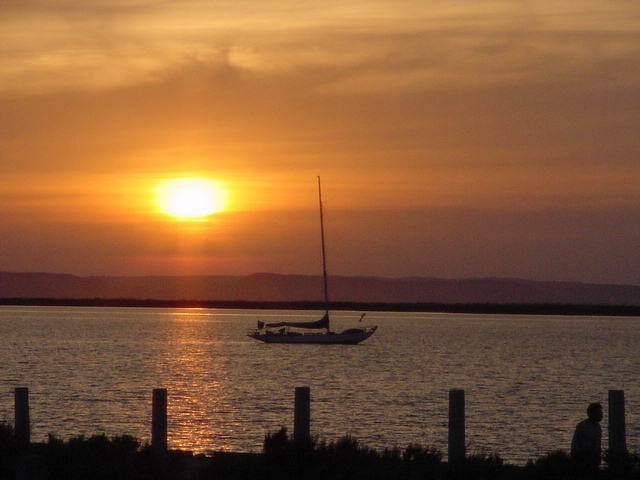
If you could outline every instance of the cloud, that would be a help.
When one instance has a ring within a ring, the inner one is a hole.
[[[140,199],[134,188],[171,174],[204,174],[229,180],[242,202],[235,213],[246,212],[245,222],[258,210],[284,213],[290,204],[305,209],[299,187],[319,173],[335,185],[334,207],[403,213],[410,204],[423,212],[425,218],[397,213],[407,221],[397,226],[409,256],[424,248],[409,226],[418,221],[448,231],[445,219],[429,220],[434,208],[450,209],[452,215],[478,208],[487,224],[521,230],[525,225],[499,216],[530,215],[534,212],[565,212],[568,220],[585,208],[610,211],[619,222],[640,205],[637,153],[640,149],[640,47],[636,40],[640,25],[635,1],[603,2],[463,2],[311,1],[220,2],[188,1],[52,2],[30,0],[2,2],[0,20],[0,173],[4,182],[1,213],[6,220],[29,215],[75,225],[91,223],[91,212],[113,227],[130,252],[142,250],[140,239],[126,237],[125,214]],[[251,246],[239,241],[247,250],[229,251],[229,258],[256,258]],[[531,215],[532,230],[558,227]],[[485,245],[486,258],[496,260],[500,249]],[[617,244],[625,248],[632,235],[627,228]],[[592,235],[608,230],[599,216]],[[95,225],[86,235],[93,240],[103,236]],[[559,251],[569,252],[572,239],[565,238]],[[56,246],[73,243],[61,233]],[[154,258],[165,252],[160,247],[149,254]],[[531,240],[542,246],[543,233]],[[483,263],[466,256],[470,266]],[[244,228],[239,216],[234,231]],[[595,249],[595,240],[580,252]],[[461,222],[452,234],[462,235]],[[470,241],[455,244],[468,249]],[[19,228],[13,247],[19,246]]]
[[[333,76],[335,89],[376,92],[396,90],[516,83],[550,75],[561,76],[583,68],[595,59],[632,60],[639,55],[634,38],[640,25],[629,12],[633,6],[625,1],[607,9],[593,2],[570,8],[538,2],[536,8],[504,2],[460,3],[453,6],[448,2],[403,2],[401,8],[394,2],[343,2],[247,2],[66,2],[60,5],[44,1],[9,2],[0,21],[0,51],[7,60],[0,65],[0,88],[6,92],[44,92],[52,90],[100,89],[153,82],[164,72],[192,61],[211,63],[223,60],[233,67],[254,72],[293,72],[310,69]]]
[[[610,168],[631,168],[635,163],[639,140],[632,127],[640,122],[639,62],[623,62],[624,58],[596,59],[572,71],[565,71],[562,57],[552,62],[543,56],[529,59],[530,66],[519,68],[520,81],[498,70],[491,81],[477,81],[468,62],[449,60],[459,67],[459,82],[428,82],[429,78],[454,76],[446,65],[447,49],[422,55],[419,44],[436,45],[419,35],[400,35],[386,39],[369,34],[355,43],[337,35],[335,51],[343,44],[350,60],[331,64],[296,61],[297,68],[255,69],[235,63],[233,50],[222,50],[206,61],[191,59],[155,74],[153,82],[100,90],[53,91],[47,94],[0,98],[0,136],[6,159],[3,170],[38,170],[46,163],[62,171],[168,168],[199,168],[211,158],[217,163],[207,168],[257,168],[265,164],[281,169],[312,167],[319,162],[338,163],[347,168],[367,167],[385,169],[392,163],[408,168],[532,165],[565,165],[599,167],[605,158]],[[374,54],[365,55],[368,46],[379,45]],[[483,68],[487,78],[494,69],[491,64]]]

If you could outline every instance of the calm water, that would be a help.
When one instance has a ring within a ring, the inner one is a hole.
[[[634,451],[639,447],[640,357],[640,318],[518,316],[394,313],[368,313],[364,323],[380,325],[377,334],[359,346],[266,345],[246,337],[244,332],[258,321],[285,317],[308,320],[318,317],[314,312],[272,311],[100,308],[0,307],[0,420],[13,422],[13,389],[17,386],[29,386],[33,440],[44,440],[49,431],[65,438],[80,434],[129,434],[149,440],[151,389],[165,386],[169,391],[169,445],[202,451],[215,450],[259,451],[265,433],[292,424],[294,386],[310,385],[312,397],[312,432],[330,441],[349,433],[371,447],[406,446],[409,442],[435,446],[446,452],[449,388],[465,388],[467,403],[467,439],[470,452],[496,452],[509,462],[521,463],[555,449],[568,449],[573,427],[583,416],[587,403],[601,400],[606,405],[607,389],[624,389],[627,401],[627,431],[629,448]],[[336,313],[336,329],[357,322],[358,312]]]

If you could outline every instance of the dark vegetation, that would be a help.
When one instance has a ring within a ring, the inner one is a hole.
[[[15,441],[13,430],[10,426],[0,425],[0,479],[67,480],[111,480],[116,479],[165,480],[185,478],[183,474],[188,471],[188,466],[192,456],[178,451],[170,455],[160,456],[147,445],[143,446],[132,436],[120,436],[108,438],[104,435],[95,435],[88,438],[80,436],[64,441],[50,434],[47,442],[31,444],[27,449],[19,448]]]
[[[331,302],[331,310],[415,312],[428,312],[485,314],[568,315],[621,316],[640,316],[640,305],[595,305],[540,303],[509,304],[495,303],[387,303],[362,302]],[[325,306],[323,302],[305,301],[227,301],[205,300],[171,300],[108,298],[0,298],[0,305],[37,306],[71,306],[126,307],[183,308],[257,309],[323,310]]]
[[[219,452],[208,456],[194,455],[189,452],[171,451],[163,454],[129,436],[107,437],[103,435],[96,435],[89,438],[77,437],[64,441],[51,435],[46,442],[33,444],[27,449],[21,450],[15,442],[13,428],[0,424],[0,479],[94,479],[221,480],[267,479],[353,480],[429,480],[573,480],[595,478],[602,480],[623,480],[640,479],[640,458],[636,455],[630,455],[598,472],[589,473],[576,467],[566,453],[559,451],[550,453],[524,466],[507,465],[497,454],[472,454],[460,465],[450,465],[442,461],[442,453],[431,447],[410,445],[403,449],[391,448],[381,452],[368,448],[349,436],[330,443],[316,439],[306,442],[296,442],[290,439],[284,428],[265,437],[263,453],[249,454]]]

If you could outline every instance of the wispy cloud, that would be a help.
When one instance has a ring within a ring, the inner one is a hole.
[[[508,2],[459,3],[441,2],[367,2],[366,7],[360,2],[226,2],[74,2],[31,2],[5,2],[0,20],[0,51],[7,60],[0,65],[0,86],[3,91],[44,91],[55,89],[102,88],[152,82],[161,74],[195,60],[207,64],[221,62],[251,73],[273,73],[312,69],[335,76],[339,72],[335,88],[372,90],[500,84],[585,70],[593,63],[623,62],[638,65],[638,48],[633,40],[640,28],[640,20],[632,15],[632,2],[620,2],[607,8],[593,1],[571,8],[538,2],[533,6]]]
[[[421,247],[411,230],[421,218],[434,218],[439,208],[459,217],[464,210],[519,231],[524,228],[517,215],[531,215],[531,245],[542,246],[546,237],[533,231],[558,227],[531,212],[561,213],[568,218],[586,218],[585,207],[595,212],[593,236],[606,231],[605,212],[621,221],[640,207],[637,126],[640,122],[640,19],[636,0],[600,1],[434,1],[332,0],[320,3],[309,1],[171,1],[25,0],[0,3],[0,176],[11,188],[3,189],[1,213],[6,222],[29,210],[77,226],[91,218],[91,210],[116,223],[134,189],[113,190],[112,185],[184,172],[218,175],[251,186],[244,195],[245,210],[294,210],[299,205],[295,181],[320,174],[346,179],[335,196],[364,215],[371,210],[393,212],[399,220],[394,241],[405,244],[407,255],[418,255]],[[255,236],[240,213],[235,212],[236,229]],[[636,231],[621,227],[619,245],[625,248]],[[289,195],[271,199],[257,180]],[[568,252],[572,240],[567,232],[560,250]],[[487,258],[497,259],[499,251],[486,246]],[[433,220],[446,231],[446,214]],[[452,235],[462,235],[463,221],[457,223]],[[145,240],[130,238],[133,251]],[[444,256],[446,241],[434,240]],[[12,248],[19,249],[19,228]],[[602,254],[602,272],[606,272],[606,254]],[[230,259],[243,254],[229,250]],[[580,269],[577,255],[573,272]]]

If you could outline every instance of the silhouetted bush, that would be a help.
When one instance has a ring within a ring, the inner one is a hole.
[[[568,454],[560,449],[549,453],[535,460],[530,460],[527,464],[525,468],[529,478],[536,479],[562,480],[567,479],[571,479],[575,477],[575,467],[574,463]]]
[[[15,459],[17,454],[17,447],[15,439],[14,429],[11,425],[4,423],[0,423],[0,478],[14,478]]]
[[[607,465],[608,472],[613,476],[617,478],[629,478],[633,470],[637,470],[638,463],[638,459],[637,455],[633,455],[625,451],[624,453],[613,455],[610,450],[606,450],[604,454],[604,461]]]
[[[460,463],[448,465],[447,473],[447,477],[451,479],[478,479],[487,480],[504,478],[504,462],[496,453],[476,453],[468,456]]]
[[[131,436],[117,436],[110,439],[104,435],[95,435],[88,438],[81,436],[71,438],[65,441],[52,435],[44,443],[34,443],[25,451],[19,451],[16,445],[13,427],[0,423],[0,479],[33,478],[48,480],[84,480],[88,479],[103,480],[125,479],[148,480],[165,480],[183,478],[182,472],[186,471],[193,457],[189,452],[170,452],[164,455],[160,455],[147,446],[141,447],[140,442]]]
[[[629,454],[613,459],[605,451],[604,460],[604,468],[598,469],[577,462],[561,449],[549,453],[537,459],[528,462],[525,468],[527,480],[547,479],[552,480],[587,480],[591,479],[606,480],[640,480],[640,460],[637,454]]]
[[[379,452],[362,444],[356,439],[348,435],[333,442],[319,441],[315,439],[301,443],[289,439],[286,429],[282,429],[266,436],[264,446],[264,469],[261,473],[265,478],[286,479],[294,478],[315,480],[326,479],[411,479],[434,477],[437,469],[442,464],[442,454],[434,448],[424,448],[418,445],[409,445],[405,450],[395,447]]]
[[[44,458],[47,471],[51,473],[49,478],[59,478],[74,479],[91,478],[100,479],[129,478],[140,473],[137,467],[138,454],[140,445],[137,440],[129,436],[114,437],[110,439],[103,435],[95,435],[88,438],[81,436],[64,441],[50,434],[47,443],[39,446],[35,446],[33,450]]]
[[[129,436],[108,437],[101,435],[74,437],[65,441],[50,434],[46,442],[32,444],[28,451],[19,451],[16,445],[14,432],[10,425],[0,424],[0,480],[18,478],[35,478],[45,480],[74,480],[78,479],[107,480],[117,479],[148,480],[290,480],[553,480],[582,480],[590,478],[601,480],[640,480],[640,457],[635,453],[613,460],[605,454],[607,468],[589,473],[580,469],[564,451],[554,451],[527,463],[526,467],[506,465],[497,454],[475,453],[456,465],[444,463],[442,453],[434,448],[411,444],[403,449],[395,447],[378,451],[362,444],[355,438],[348,436],[329,442],[315,438],[302,442],[290,439],[285,428],[264,436],[263,453],[236,453],[218,452],[208,456],[195,456],[189,452],[175,451],[161,453]]]

